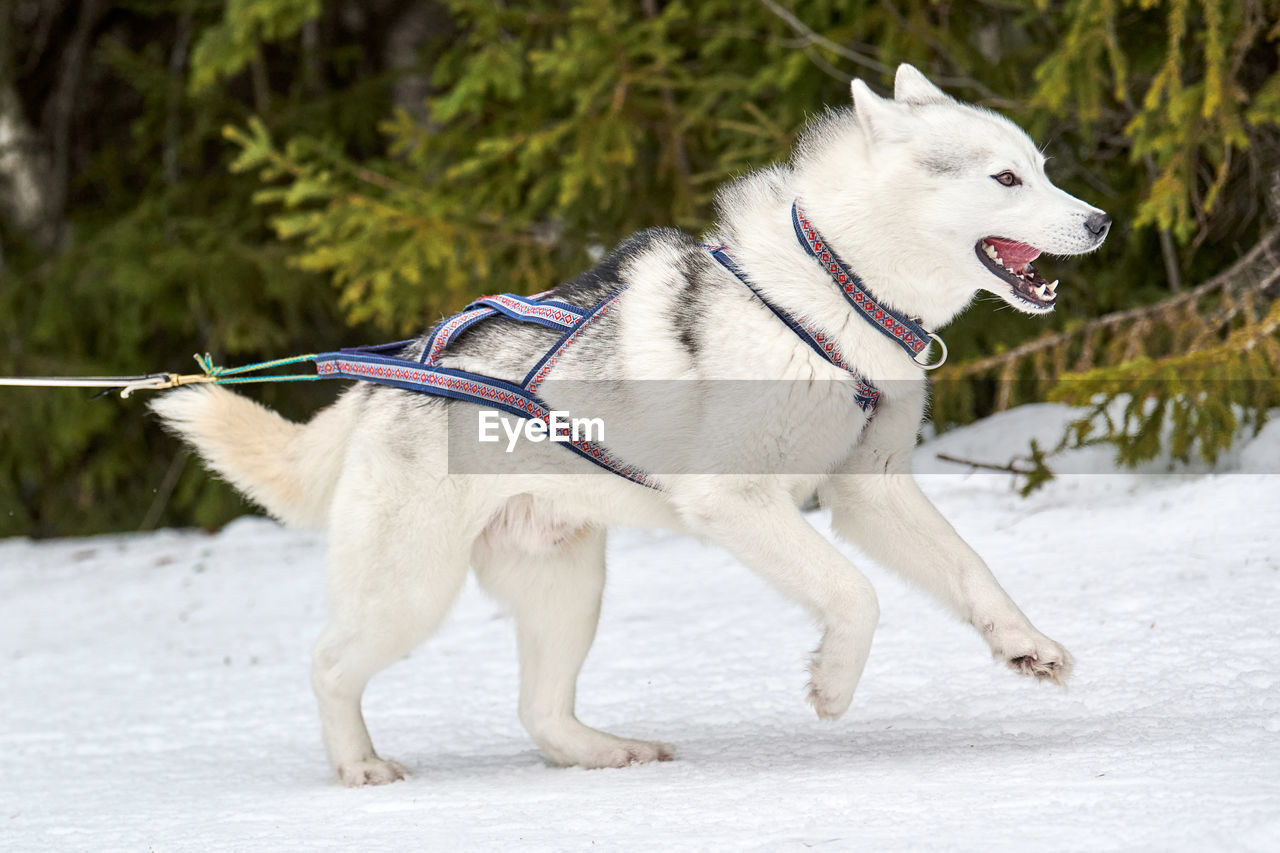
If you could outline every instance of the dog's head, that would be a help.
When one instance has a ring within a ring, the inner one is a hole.
[[[1048,313],[1055,306],[1057,282],[1046,281],[1031,263],[1042,254],[1071,255],[1097,250],[1109,231],[1110,219],[1104,212],[1056,188],[1044,172],[1045,159],[1026,133],[999,114],[954,100],[911,65],[898,66],[893,99],[879,97],[861,80],[852,81],[853,113],[808,141],[811,149],[822,149],[819,166],[828,180],[825,208],[834,219],[858,220],[859,244],[887,244],[894,257],[893,278],[906,284],[903,294],[911,302],[945,295],[960,308],[978,291],[992,292],[1023,313]],[[840,148],[848,152],[852,143],[865,163],[853,172],[842,166]],[[908,284],[913,276],[928,283],[928,294]],[[875,199],[876,211],[862,210],[868,199]]]

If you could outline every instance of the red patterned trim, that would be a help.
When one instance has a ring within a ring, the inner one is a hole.
[[[826,243],[804,213],[797,200],[793,205],[792,211],[796,232],[812,256],[820,262],[848,300],[856,307],[861,309],[864,316],[878,328],[896,340],[913,356],[924,350],[931,340],[929,333],[916,323],[877,303],[859,284],[859,278],[847,269]]]
[[[490,308],[478,308],[455,315],[442,323],[433,334],[427,345],[424,360],[424,364],[435,364],[438,358],[455,334],[475,321],[495,312]]]
[[[526,380],[523,384],[530,392],[535,392],[559,361],[564,352],[578,340],[583,332],[600,318],[608,313],[617,298],[625,290],[624,286],[614,293],[583,318],[574,331],[562,340],[557,347],[550,351],[543,361]]]
[[[540,305],[521,299],[516,298],[509,294],[498,294],[479,298],[474,305],[489,304],[500,306],[526,317],[535,317],[554,322],[569,327],[582,319],[581,313],[572,311],[560,306]]]

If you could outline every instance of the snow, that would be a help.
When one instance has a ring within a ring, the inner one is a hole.
[[[1036,625],[1072,650],[1078,665],[1069,691],[1026,681],[992,663],[979,636],[851,550],[879,590],[883,620],[851,712],[840,723],[820,723],[803,702],[806,654],[818,638],[807,618],[722,552],[673,534],[621,530],[611,541],[611,576],[598,640],[580,682],[580,717],[616,733],[675,742],[678,761],[619,770],[560,769],[547,764],[521,730],[514,714],[517,680],[512,625],[472,584],[437,637],[372,683],[365,713],[381,753],[409,766],[410,780],[381,788],[343,789],[330,779],[307,678],[309,650],[323,623],[323,538],[245,517],[214,536],[188,530],[44,542],[0,540],[0,755],[0,850],[43,850],[609,849],[1280,850],[1280,528],[1274,519],[1280,476],[1248,473],[1250,461],[1278,471],[1280,433],[1274,425],[1236,454],[1235,470],[1206,475],[1102,474],[1109,462],[1095,454],[1026,500],[1015,496],[1007,475],[974,473],[933,460],[936,452],[1003,463],[1036,433],[1051,439],[1066,415],[1061,406],[1027,407],[936,439],[918,453],[923,487],[989,563]]]

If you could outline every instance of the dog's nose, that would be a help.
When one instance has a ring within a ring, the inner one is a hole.
[[[1094,236],[1103,239],[1108,231],[1111,223],[1111,218],[1105,213],[1100,211],[1090,215],[1084,223],[1087,230]]]

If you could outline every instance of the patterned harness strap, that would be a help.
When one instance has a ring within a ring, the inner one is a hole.
[[[862,281],[834,251],[812,224],[796,199],[791,209],[793,227],[799,243],[823,268],[839,288],[844,297],[868,322],[903,348],[918,365],[926,369],[936,369],[946,360],[946,347],[941,338],[922,327],[919,322],[887,307],[873,299]],[[920,357],[935,339],[942,347],[942,356],[937,362],[929,363],[920,361]]]
[[[421,364],[434,364],[452,340],[476,322],[501,314],[513,319],[539,324],[565,333],[583,321],[583,310],[558,300],[542,300],[548,291],[529,297],[525,297],[515,294],[499,294],[482,297],[464,308],[463,312],[445,320],[434,329],[425,346],[420,360]]]
[[[768,299],[747,277],[732,257],[727,247],[723,245],[714,246],[704,245],[708,252],[724,267],[750,289],[757,298],[804,342],[825,360],[849,373],[855,380],[854,402],[869,416],[873,413],[879,401],[880,393],[873,383],[860,374],[855,368],[844,360],[841,352],[829,336],[814,325],[798,319]]]
[[[416,341],[409,340],[315,355],[318,376],[365,381],[473,403],[550,425],[552,408],[535,393],[547,375],[585,328],[606,313],[624,289],[618,289],[587,311],[557,300],[538,301],[544,294],[527,297],[505,294],[482,298],[459,314],[440,322],[429,338],[422,357],[415,362],[396,355]],[[498,314],[564,331],[564,333],[519,385],[477,373],[438,366],[436,361],[449,342],[475,322]],[[566,425],[557,433],[557,441],[587,460],[633,482],[657,489],[657,485],[648,474],[613,457],[600,443],[574,438]]]

